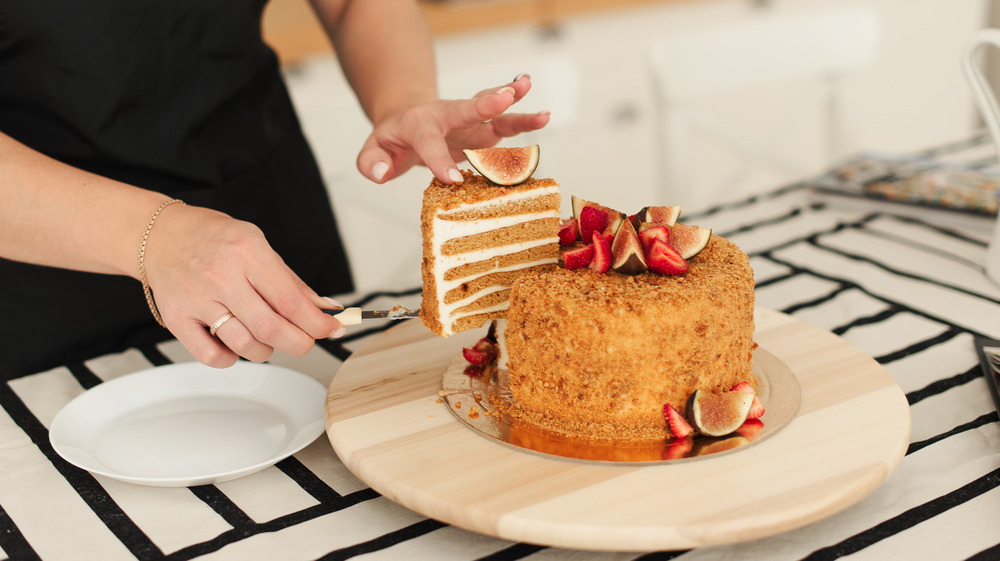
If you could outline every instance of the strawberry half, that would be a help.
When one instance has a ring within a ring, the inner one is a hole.
[[[682,258],[678,252],[671,247],[668,243],[658,239],[653,239],[646,253],[646,260],[648,269],[660,274],[667,275],[673,275],[682,274],[688,271],[689,267],[687,261]]]
[[[595,251],[593,244],[589,244],[579,248],[567,250],[562,253],[565,268],[570,270],[588,267],[593,259]]]
[[[694,430],[684,417],[674,408],[669,403],[664,405],[663,411],[670,431],[676,439],[683,439],[693,434]]]
[[[612,261],[612,256],[611,245],[607,238],[600,233],[596,231],[592,233],[594,252],[593,257],[589,265],[589,268],[601,274],[605,273],[610,269]]]
[[[641,245],[644,251],[648,251],[650,245],[654,239],[658,239],[669,244],[669,236],[670,230],[665,226],[649,226],[639,230],[638,235]]]
[[[481,366],[489,364],[495,361],[499,355],[499,347],[496,342],[492,341],[486,337],[482,337],[473,347],[467,348],[463,348],[463,355],[464,359],[473,365]]]
[[[558,234],[560,246],[567,246],[573,244],[577,239],[579,235],[579,230],[578,221],[574,218],[568,218],[570,219],[563,220],[560,226]]]
[[[601,209],[590,206],[585,206],[580,212],[579,221],[580,238],[585,241],[591,239],[592,232],[602,232],[607,228],[609,219],[607,212]]]
[[[751,385],[744,381],[735,385],[731,390],[754,394],[754,398],[747,416],[747,420],[759,419],[765,412],[765,408]]]

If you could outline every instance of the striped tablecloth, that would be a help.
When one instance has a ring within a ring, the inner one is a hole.
[[[0,387],[0,559],[200,560],[397,559],[610,560],[643,559],[721,560],[884,559],[980,560],[1000,559],[1000,422],[976,357],[974,335],[1000,338],[1000,289],[981,273],[992,220],[925,210],[914,212],[887,205],[849,204],[818,197],[805,183],[715,208],[686,220],[708,226],[739,244],[750,256],[757,277],[757,305],[782,311],[834,332],[870,354],[894,376],[909,401],[913,424],[911,444],[898,469],[872,494],[844,512],[799,530],[748,543],[689,551],[636,554],[569,551],[504,541],[454,528],[414,513],[375,493],[343,466],[324,437],[272,468],[230,482],[187,488],[142,487],[96,476],[65,463],[48,444],[48,427],[59,409],[86,389],[119,376],[156,365],[192,360],[177,342],[133,349],[9,381]],[[328,385],[341,363],[387,324],[365,323],[337,342],[323,342],[304,358],[276,357],[273,362],[309,374]],[[344,304],[374,307],[418,306],[419,287],[410,290],[339,297]]]

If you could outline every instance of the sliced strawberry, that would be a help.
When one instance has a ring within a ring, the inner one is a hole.
[[[732,391],[740,391],[746,393],[750,393],[754,394],[754,398],[747,416],[748,420],[759,419],[765,412],[765,408],[751,385],[744,381],[735,385],[732,389]]]
[[[760,419],[754,418],[756,419],[749,419],[742,424],[735,432],[751,441],[755,439],[764,426],[764,424]]]
[[[589,244],[579,248],[567,250],[562,253],[565,269],[578,269],[588,267],[593,259],[595,251],[593,244]]]
[[[589,268],[599,273],[605,273],[611,268],[612,258],[611,244],[606,237],[596,231],[591,234],[593,240],[594,254],[589,266]]]
[[[669,428],[672,435],[677,439],[683,439],[693,434],[694,430],[684,417],[674,408],[669,403],[664,405],[663,411]]]
[[[669,244],[669,237],[670,231],[668,227],[664,226],[647,226],[644,229],[641,225],[638,235],[641,244],[644,251],[648,251],[649,246],[652,242],[652,240],[657,239]]]
[[[499,347],[496,342],[492,341],[486,337],[482,337],[473,347],[467,348],[463,348],[463,356],[469,363],[480,366],[490,364],[498,358],[499,354]]]
[[[688,264],[669,244],[658,239],[653,239],[647,251],[646,260],[648,269],[660,274],[667,275],[674,275],[686,273],[689,267]]]
[[[601,209],[591,206],[585,206],[580,212],[579,221],[580,238],[585,241],[590,240],[593,232],[602,232],[607,228],[609,219],[608,213]]]
[[[574,218],[570,218],[562,221],[558,234],[560,246],[567,246],[573,244],[577,239],[579,235],[579,230],[578,221]]]

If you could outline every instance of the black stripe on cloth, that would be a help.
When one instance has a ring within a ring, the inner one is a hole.
[[[905,394],[909,404],[913,405],[927,398],[943,393],[948,390],[965,384],[973,380],[984,376],[981,368],[977,365],[967,371],[948,378],[939,379],[918,390]]]
[[[488,555],[478,558],[477,561],[511,561],[518,560],[543,550],[548,549],[544,546],[522,543],[518,543]]]
[[[921,441],[915,442],[911,442],[906,453],[907,455],[915,452],[925,447],[952,436],[996,422],[1000,422],[1000,415],[995,411],[982,415],[971,421],[958,426],[949,431]]]
[[[837,558],[855,553],[878,542],[900,533],[996,488],[1000,486],[1000,469],[997,469],[957,489],[902,513],[836,544],[818,550],[805,557],[802,561],[823,561]]]
[[[804,273],[804,271],[800,269],[794,269],[787,273],[780,275],[761,281],[755,283],[755,289],[763,288],[772,284],[776,284],[780,282],[784,282],[792,279]]]
[[[407,296],[412,296],[421,293],[422,289],[421,287],[416,287],[414,288],[396,291],[379,291],[370,293],[346,307],[362,307],[368,303],[378,298],[384,297],[391,298],[395,298]]]
[[[832,300],[837,296],[842,293],[853,288],[853,287],[845,283],[840,283],[837,287],[826,294],[818,297],[812,300],[796,303],[781,310],[782,312],[790,315],[800,310],[821,305]]]
[[[637,558],[636,561],[642,560],[643,561],[668,561],[676,558],[690,550],[681,550],[677,551],[667,551],[650,553]]]
[[[432,519],[426,519],[417,523],[383,535],[378,538],[352,546],[333,551],[319,558],[318,561],[338,561],[352,558],[356,556],[386,549],[398,544],[424,535],[447,526],[443,523]]]
[[[902,349],[876,357],[875,360],[881,364],[887,364],[925,350],[929,348],[952,339],[966,331],[956,327],[952,326],[941,333],[933,337],[920,341],[918,341]]]
[[[870,315],[857,318],[846,324],[834,328],[830,331],[839,336],[843,335],[853,327],[876,324],[889,319],[899,313],[905,311],[902,307],[891,303],[888,308],[875,314]]]
[[[291,456],[276,464],[276,467],[311,496],[322,503],[330,503],[341,500],[343,498],[321,479],[304,465],[295,456]]]
[[[67,366],[71,373],[84,390],[88,390],[96,386],[103,381],[81,362],[67,364]]]
[[[937,286],[945,288],[951,291],[961,293],[978,298],[990,303],[1000,304],[1000,300],[968,289],[923,276],[892,268],[875,259],[843,251],[833,247],[825,245],[818,241],[818,238],[826,234],[815,234],[809,238],[808,242],[819,249],[833,253],[849,259],[866,263],[877,267],[896,276],[916,280]]]
[[[261,523],[254,523],[227,531],[210,540],[192,545],[174,552],[164,557],[165,561],[186,561],[215,552],[231,544],[255,535],[279,531],[355,505],[360,503],[378,498],[381,495],[370,489],[366,488],[347,495],[341,496],[336,500],[328,501]]]
[[[748,207],[753,205],[762,201],[777,199],[793,192],[812,187],[806,182],[797,182],[778,189],[750,196],[749,197],[731,202],[720,204],[699,212],[686,215],[686,219],[691,218],[700,218],[705,217],[725,211],[730,211]]]
[[[156,344],[143,344],[137,347],[143,355],[153,366],[164,366],[173,362],[161,352]]]
[[[145,561],[163,559],[163,553],[152,541],[124,512],[96,479],[89,472],[71,465],[55,452],[48,439],[48,431],[7,383],[0,385],[0,404],[22,430],[87,505],[136,559]],[[70,370],[75,370],[74,375],[97,378],[92,373],[87,376],[80,369],[84,366],[75,366]]]
[[[255,522],[226,495],[214,485],[189,486],[189,491],[207,505],[232,527],[237,532],[245,532],[248,536],[255,524]]]
[[[41,560],[37,553],[26,540],[23,535],[3,508],[0,505],[0,548],[8,557],[6,559],[22,561],[30,561]]]
[[[785,214],[762,220],[724,232],[718,235],[726,238],[730,238],[736,235],[752,231],[758,228],[782,223],[795,218],[801,216],[805,208],[799,207],[793,209]]]

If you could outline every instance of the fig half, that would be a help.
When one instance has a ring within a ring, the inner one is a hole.
[[[528,180],[534,172],[538,164],[539,156],[539,148],[537,144],[529,147],[509,148],[497,147],[471,150],[466,148],[463,152],[472,167],[487,179],[495,184],[508,186],[522,183]]]
[[[669,227],[669,243],[685,260],[690,259],[699,253],[706,247],[711,238],[711,229],[696,226],[681,224],[675,224]]]
[[[741,427],[746,420],[753,402],[753,394],[737,391],[731,391],[720,393],[713,393],[700,390],[696,390],[689,398],[686,408],[686,413],[689,422],[701,435],[716,437],[731,434]]]

